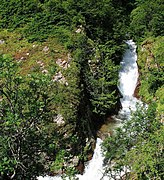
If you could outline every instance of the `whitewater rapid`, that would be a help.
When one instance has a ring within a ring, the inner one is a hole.
[[[130,113],[131,111],[135,111],[136,104],[138,101],[133,95],[137,84],[138,78],[138,73],[137,58],[136,47],[135,43],[131,40],[125,41],[128,46],[128,48],[125,52],[122,60],[120,64],[121,68],[119,72],[119,85],[118,87],[123,97],[120,99],[122,107],[118,115],[114,117],[117,120],[122,121],[127,119],[130,117]],[[83,175],[79,175],[75,176],[80,180],[109,180],[109,177],[103,177],[104,172],[103,161],[104,159],[101,147],[102,140],[99,138],[97,138],[96,146],[92,160],[86,165],[85,170]],[[62,180],[62,178],[60,177],[51,177],[47,176],[45,177],[39,177],[38,180]]]

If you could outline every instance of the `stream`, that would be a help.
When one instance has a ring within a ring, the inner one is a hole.
[[[119,87],[118,87],[123,97],[121,98],[121,102],[122,108],[118,114],[114,116],[111,118],[115,120],[114,121],[110,121],[101,127],[100,131],[110,132],[117,127],[120,126],[122,121],[127,120],[131,117],[130,116],[131,111],[135,111],[136,103],[139,101],[133,95],[137,84],[138,78],[138,67],[136,62],[137,60],[136,46],[134,42],[131,40],[125,41],[128,46],[128,48],[125,52],[122,60],[120,64],[121,68],[119,72]],[[96,146],[92,160],[86,165],[85,170],[83,175],[77,175],[76,177],[80,180],[109,180],[109,177],[103,177],[104,170],[103,166],[103,162],[104,158],[102,154],[101,147],[102,140],[99,138],[97,138]],[[45,177],[38,177],[38,180],[60,180],[63,178],[59,177],[53,177],[47,176]]]

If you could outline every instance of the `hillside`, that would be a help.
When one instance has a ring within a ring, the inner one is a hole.
[[[137,0],[132,1],[110,0],[97,1],[54,0],[26,0],[8,1],[0,0],[0,113],[0,125],[1,129],[0,136],[0,179],[36,179],[37,176],[47,174],[52,175],[65,173],[67,176],[72,177],[77,173],[83,173],[84,163],[92,158],[97,136],[96,133],[98,129],[104,122],[107,117],[117,113],[121,107],[119,99],[121,95],[118,89],[118,77],[119,65],[126,47],[125,40],[132,38],[135,40],[138,46],[138,64],[140,72],[138,96],[144,102],[150,105],[150,120],[155,119],[155,122],[163,122],[163,100],[164,102],[163,91],[163,3],[161,0],[141,1]],[[159,128],[153,126],[148,136],[153,137],[161,144],[163,136],[159,140],[156,135],[163,132],[162,125],[157,123]],[[125,148],[125,151],[133,154],[134,159],[128,159],[129,164],[135,159],[134,152]],[[136,173],[143,174],[136,168],[137,164],[131,164],[137,172],[131,175],[137,177]],[[154,147],[152,139],[148,138],[148,142]],[[138,150],[141,146],[141,141],[138,141]],[[106,148],[113,143],[109,142]],[[116,143],[115,150],[119,148]],[[125,152],[120,150],[121,154]],[[143,138],[147,135],[143,134]],[[147,166],[143,171],[150,166]]]

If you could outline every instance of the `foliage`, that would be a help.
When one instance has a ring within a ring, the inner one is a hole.
[[[139,45],[138,54],[138,62],[140,73],[139,82],[140,80],[139,95],[143,101],[149,104],[147,108],[138,107],[137,111],[133,114],[131,120],[125,122],[121,128],[117,129],[114,135],[106,139],[103,145],[105,156],[106,172],[109,176],[114,178],[137,179],[163,179],[164,174],[163,173],[163,142],[164,138],[163,119],[163,111],[164,113],[163,104],[164,100],[163,95],[163,84],[164,80],[163,73],[163,32],[161,28],[163,24],[162,18],[163,14],[160,7],[163,7],[162,1],[155,1],[137,1],[137,7],[132,11],[131,16],[132,20],[131,23],[131,27],[133,30],[133,37],[139,41],[144,41]],[[125,176],[121,176],[124,172]]]
[[[139,142],[135,145],[135,148],[128,152],[126,156],[127,164],[132,164],[132,170],[138,174],[138,179],[143,179],[143,178],[147,179],[151,179],[155,178],[158,179],[162,179],[164,175],[163,172],[164,159],[163,154],[163,147],[164,135],[163,137],[164,131],[163,126],[157,130],[152,134],[150,134],[148,139],[141,138]]]
[[[102,59],[101,58],[99,63],[98,68],[90,78],[94,78],[92,79],[90,79],[88,88],[89,86],[91,89],[91,103],[92,103],[94,108],[94,112],[99,114],[104,115],[109,111],[113,109],[118,101],[118,92],[116,92],[117,88],[118,72],[118,67],[113,63],[111,59],[110,59],[107,58],[102,61]]]
[[[136,37],[136,41],[138,37],[139,38],[146,36],[152,36],[150,35],[157,36],[163,36],[164,22],[163,23],[164,15],[164,11],[163,13],[164,5],[162,0],[147,0],[143,1],[137,0],[137,7],[132,11],[131,16],[131,22],[130,26],[132,30],[132,34]]]
[[[163,88],[162,87],[164,82],[163,69],[163,37],[158,37],[156,38],[151,38],[147,39],[142,43],[142,47],[139,51],[138,62],[140,68],[141,78],[140,77],[141,82],[141,86],[139,92],[140,96],[144,98],[142,99],[147,102],[150,101],[152,101],[156,96],[159,97],[156,93],[158,90],[158,94],[160,90],[161,92]],[[161,97],[161,103],[163,100],[162,95]],[[162,110],[161,113],[162,115]]]
[[[73,58],[78,59],[77,65],[81,72],[80,78],[84,77],[84,82],[86,91],[85,93],[89,94],[89,98],[93,107],[91,109],[98,114],[102,114],[104,115],[108,112],[112,112],[116,103],[118,100],[117,78],[118,68],[114,65],[119,64],[123,50],[121,46],[123,42],[122,41],[124,37],[127,18],[127,14],[131,11],[126,11],[128,7],[132,7],[131,3],[119,1],[117,2],[110,0],[104,0],[103,2],[95,1],[80,1],[76,2],[71,0],[67,1],[51,0],[41,2],[36,0],[35,2],[29,1],[25,3],[18,1],[17,5],[14,12],[11,11],[10,17],[8,17],[8,11],[13,7],[15,2],[4,2],[0,5],[4,11],[1,11],[1,18],[3,22],[1,25],[2,28],[16,29],[31,42],[36,41],[43,41],[49,37],[54,37],[64,44],[68,48],[72,51],[75,57]],[[100,54],[100,63],[94,65],[99,67],[96,76],[90,73],[90,67],[85,63],[90,59],[94,61],[96,52]],[[6,19],[10,19],[14,16],[16,20],[9,24]],[[91,43],[90,38],[98,43],[95,45],[93,41],[91,46],[89,40]],[[78,29],[82,30],[80,34],[74,34]],[[33,9],[35,7],[35,14],[29,14]],[[24,19],[24,23],[20,23],[22,22],[20,18]],[[94,46],[98,47],[94,51]],[[94,26],[96,22],[97,26]],[[19,24],[16,22],[19,21]]]
[[[114,66],[120,62],[120,58],[123,52],[121,46],[122,45],[125,33],[126,25],[128,19],[127,14],[131,12],[126,10],[133,5],[125,0],[125,2],[119,1],[117,2],[113,0],[104,0],[103,2],[97,1],[79,1],[77,2],[72,0],[66,1],[53,0],[41,1],[28,1],[26,2],[18,1],[13,12],[12,9],[15,5],[15,1],[2,1],[0,6],[3,11],[0,11],[1,21],[0,28],[7,28],[11,30],[16,29],[23,37],[25,36],[30,42],[39,41],[43,41],[49,37],[58,39],[61,42],[75,54],[75,59],[78,58],[79,68],[83,74],[81,77],[85,76],[85,80],[86,88],[90,97],[93,107],[92,109],[99,114],[106,114],[107,110],[111,111],[113,105],[115,105],[118,100],[117,79],[116,75],[119,69],[114,67]],[[95,66],[100,66],[96,76],[89,74],[90,67],[86,63],[89,59],[89,57],[94,60],[94,50],[93,51],[95,45],[97,50],[101,56],[101,62]],[[97,44],[92,43],[92,45],[86,41],[90,41],[89,38],[97,42]],[[74,33],[80,28],[81,32],[79,35]],[[106,73],[109,67],[111,73]],[[105,91],[102,91],[102,83],[104,87]],[[74,39],[79,39],[76,43]],[[15,20],[12,22],[13,16]],[[35,9],[34,13],[31,12]],[[97,26],[94,26],[96,22]],[[100,108],[96,108],[100,105]]]
[[[161,123],[163,121],[164,107],[164,94],[163,93],[164,89],[164,85],[159,88],[158,89],[156,92],[155,98],[156,96],[157,100],[157,105],[158,103],[157,110],[157,116],[161,119]]]
[[[121,178],[121,172],[126,173],[126,179],[133,179],[133,176],[138,177],[135,179],[162,179],[163,175],[162,171],[163,171],[163,141],[164,136],[163,131],[163,127],[159,120],[160,119],[156,119],[156,104],[152,103],[147,109],[142,107],[138,107],[137,111],[133,114],[131,120],[125,122],[121,128],[117,129],[113,136],[108,138],[104,141],[103,146],[106,158],[104,163],[108,166],[106,170],[109,176],[117,177],[119,174]]]
[[[57,82],[52,81],[52,79],[57,70],[55,67],[52,72],[53,64],[48,68],[48,73],[45,74],[38,71],[30,72],[30,74],[22,74],[22,62],[17,62],[7,55],[1,55],[0,64],[1,72],[0,81],[0,112],[1,124],[0,153],[1,158],[0,167],[1,177],[2,179],[6,178],[27,179],[34,178],[39,175],[41,175],[48,171],[55,171],[58,167],[62,169],[63,167],[63,161],[67,161],[63,157],[63,155],[67,156],[71,154],[67,152],[67,155],[63,154],[64,150],[70,146],[75,146],[78,142],[72,135],[76,126],[76,116],[79,99],[78,101],[79,93],[77,76],[78,72],[76,67],[76,63],[72,62],[70,67],[62,73],[70,77],[67,80],[69,84],[67,88],[63,85]],[[61,130],[53,120],[58,114],[61,114],[65,123],[65,129]],[[63,133],[67,133],[64,138]],[[72,154],[74,154],[74,150],[72,150]],[[55,165],[55,169],[53,169],[54,163]]]
[[[123,179],[163,179],[164,176],[163,171],[163,142],[164,138],[163,119],[163,111],[164,113],[163,104],[164,100],[163,95],[163,84],[164,80],[163,73],[163,3],[161,0],[157,1],[152,0],[150,1],[143,1],[137,0],[135,4],[136,5],[131,14],[131,22],[130,26],[132,36],[134,37],[136,41],[140,42],[138,52],[138,62],[140,73],[140,82],[139,95],[143,101],[149,104],[147,108],[138,107],[137,111],[132,116],[131,120],[125,122],[121,128],[117,129],[114,135],[106,139],[103,145],[105,156],[106,172],[110,177]],[[125,175],[122,177],[123,171]]]
[[[127,15],[131,10],[133,6],[132,3],[119,1],[115,2],[114,0],[103,0],[103,2],[97,1],[87,1],[61,0],[49,0],[40,2],[39,0],[31,1],[33,0],[23,1],[18,0],[16,1],[11,0],[7,1],[2,0],[0,7],[1,11],[0,12],[1,21],[0,19],[0,28],[7,28],[12,30],[19,28],[23,35],[27,37],[31,41],[37,40],[42,41],[46,39],[47,37],[52,36],[58,37],[59,33],[67,31],[75,31],[78,27],[82,25],[86,29],[87,36],[95,40],[101,41],[105,41],[110,40],[114,38],[117,42],[124,37],[125,32],[125,28],[128,19]],[[58,38],[63,41],[65,35]]]
[[[16,0],[17,1],[11,0],[7,1],[3,0],[1,0],[0,7],[0,18],[1,16],[0,23],[0,27],[3,28],[9,28],[14,29],[18,27],[22,27],[23,26],[31,20],[34,16],[36,14],[40,11],[40,7],[38,5],[39,0],[30,0],[26,1]]]
[[[17,62],[21,62],[21,66],[22,70],[21,74],[27,74],[31,72],[35,69],[37,69],[41,72],[44,69],[48,69],[51,65],[51,70],[53,69],[57,69],[57,67],[55,61],[60,58],[62,59],[66,59],[68,51],[65,49],[63,45],[61,45],[56,38],[49,38],[45,41],[41,43],[36,41],[32,43],[30,42],[19,33],[17,32],[10,32],[7,30],[4,30],[0,31],[0,38],[5,42],[2,44],[0,44],[0,53],[5,54],[11,54],[11,55]],[[39,64],[38,65],[39,62],[44,64],[42,65],[45,66],[41,68]],[[47,48],[47,51],[44,51],[44,48]],[[51,72],[54,73],[55,75],[55,72]]]
[[[4,54],[9,53],[13,59],[3,56],[0,57],[2,70],[0,82],[1,93],[0,97],[1,109],[0,113],[2,130],[0,140],[0,155],[1,159],[0,168],[2,178],[10,177],[14,176],[18,179],[30,179],[47,170],[47,166],[54,171],[64,168],[66,172],[74,173],[74,170],[64,167],[64,157],[72,158],[72,154],[84,157],[85,139],[93,136],[94,132],[92,119],[94,115],[103,116],[113,113],[118,106],[119,98],[119,93],[117,87],[119,64],[120,60],[125,48],[122,44],[124,43],[124,39],[129,38],[127,27],[130,21],[130,12],[131,14],[131,21],[130,28],[133,32],[132,35],[137,39],[151,35],[158,38],[150,38],[147,42],[146,50],[141,53],[139,64],[141,71],[141,82],[140,95],[147,103],[157,99],[157,114],[158,118],[162,118],[163,106],[163,36],[163,4],[161,0],[142,1],[140,0],[125,1],[117,0],[104,0],[100,1],[96,0],[30,0],[26,1],[16,0],[1,0],[0,7],[0,39],[5,41],[0,44],[0,53]],[[157,132],[154,125],[155,132],[146,134],[151,137],[146,139],[145,146],[141,147],[143,139],[142,132],[145,139],[141,125],[147,129],[145,121],[140,121],[141,117],[144,119],[149,113],[142,113],[138,111],[138,119],[134,120],[135,127],[128,123],[126,132],[135,132],[138,136],[136,143],[136,149],[130,149],[134,145],[133,139],[126,135],[127,140],[124,139],[114,139],[120,143],[120,148],[116,151],[111,148],[110,151],[116,153],[116,157],[125,159],[130,165],[135,159],[135,153],[141,155],[141,159],[146,153],[147,146],[151,147],[148,154],[155,153],[154,146],[161,143],[161,139],[156,137]],[[150,157],[150,166],[146,165],[146,160],[142,162],[144,172],[149,168],[152,170],[144,175],[152,177],[156,174],[156,164]],[[65,123],[63,128],[57,129],[52,121],[53,117],[59,113],[63,118]],[[67,81],[68,85],[60,83],[56,81],[52,83],[52,78],[60,71]],[[70,68],[64,69],[56,64],[56,60],[61,58],[64,62],[69,59]],[[132,164],[132,168],[141,175],[143,173],[138,169],[140,161],[136,161],[136,164]],[[47,73],[41,73],[42,69],[38,63],[41,60]],[[129,154],[123,154],[127,149],[127,143],[130,148]],[[120,165],[125,162],[114,159]],[[151,120],[157,118],[152,114]],[[117,143],[112,147],[117,148]],[[122,138],[122,130],[119,135]],[[153,143],[153,137],[157,143]],[[49,49],[44,52],[44,48]],[[16,62],[16,61],[20,63],[20,67]],[[134,154],[134,159],[130,157]],[[30,153],[27,149],[31,149]]]
[[[62,156],[62,151],[69,147],[73,147],[79,144],[79,149],[76,148],[76,153],[82,153],[80,148],[82,148],[80,142],[75,141],[73,137],[76,127],[77,114],[79,103],[79,71],[77,67],[77,63],[73,61],[72,57],[56,39],[52,38],[47,39],[47,41],[42,43],[36,42],[32,43],[28,42],[26,38],[22,38],[21,34],[5,30],[0,32],[0,36],[4,41],[4,43],[0,45],[2,53],[10,53],[14,59],[8,58],[3,59],[3,55],[1,61],[3,76],[1,75],[0,81],[3,85],[4,82],[9,83],[5,78],[9,77],[4,74],[8,72],[7,66],[11,72],[9,75],[11,78],[12,86],[11,93],[13,99],[15,94],[19,95],[19,102],[12,101],[16,108],[21,108],[24,114],[24,109],[31,107],[30,111],[23,120],[19,118],[20,122],[29,121],[25,118],[30,118],[32,115],[31,111],[36,114],[39,107],[43,106],[42,98],[38,97],[38,101],[36,101],[35,96],[37,97],[39,93],[44,93],[47,99],[49,97],[53,99],[47,104],[49,111],[48,110],[49,117],[41,116],[42,121],[36,128],[32,129],[31,124],[30,126],[31,121],[27,124],[20,123],[18,129],[29,136],[29,142],[21,142],[26,145],[27,149],[22,149],[22,156],[26,158],[26,152],[28,157],[29,157],[28,162],[20,162],[23,164],[31,167],[23,174],[19,173],[23,170],[18,167],[16,177],[18,176],[26,178],[31,177],[35,177],[38,175],[55,170],[58,166],[58,162],[61,168],[57,173],[63,170],[63,158],[57,158]],[[53,77],[60,71],[66,79],[68,86],[57,81],[52,81]],[[64,123],[64,128],[59,127],[56,123],[51,120],[60,114],[63,118]],[[8,154],[5,156],[10,158],[6,167],[11,169],[11,173],[14,173],[18,163],[14,166],[15,161],[11,162],[12,158]],[[62,68],[55,63],[60,57],[63,62],[67,62],[69,57],[69,64],[68,68]],[[69,160],[75,152],[74,148],[72,148],[70,152],[64,155],[68,157],[65,161]],[[30,146],[33,147],[34,142],[38,140],[37,148],[34,145],[34,151],[30,152],[27,152]],[[4,139],[1,140],[2,146],[1,152],[7,152],[8,146],[4,149],[5,144],[3,144]],[[19,78],[23,81],[15,85],[15,79]],[[33,83],[37,85],[35,88],[29,84]],[[17,132],[13,130],[8,136]],[[29,125],[32,132],[27,131]],[[14,127],[16,122],[14,120],[12,126]],[[39,153],[35,152],[35,148],[38,149]],[[5,174],[4,167],[1,172]],[[16,140],[15,145],[20,145]],[[43,51],[46,46],[47,51]],[[46,69],[46,73],[41,72]],[[32,160],[29,164],[30,157],[35,163]],[[66,172],[68,167],[64,167]],[[3,109],[7,108],[7,104]],[[54,163],[56,167],[54,170]],[[6,114],[7,117],[10,114]],[[19,106],[16,104],[19,103]]]
[[[76,36],[76,38],[74,41],[74,45],[77,49],[73,52],[75,60],[76,61],[78,61],[80,72],[81,81],[83,89],[90,101],[90,107],[93,113],[103,116],[114,111],[114,109],[117,103],[119,98],[119,94],[117,90],[118,72],[118,66],[116,65],[118,60],[118,57],[114,57],[122,51],[124,49],[120,46],[113,46],[112,42],[109,42],[108,47],[104,45],[101,45],[97,44],[94,48],[94,42],[90,39],[89,39],[83,34],[79,34],[81,35]]]
[[[44,75],[39,75],[35,73],[27,76],[22,76],[19,72],[19,68],[18,64],[14,62],[11,58],[6,55],[2,56],[1,54],[0,61],[0,68],[1,72],[0,79],[0,93],[1,97],[0,106],[0,124],[1,128],[0,149],[0,160],[1,158],[0,167],[1,179],[9,178],[22,179],[28,179],[33,178],[43,173],[47,169],[46,164],[49,162],[44,158],[47,156],[54,158],[52,155],[54,150],[51,150],[46,147],[55,140],[56,132],[55,134],[55,127],[52,126],[54,129],[49,135],[49,130],[44,126],[51,123],[55,114],[53,100],[54,102],[54,98],[52,89],[55,89],[55,83],[52,83],[51,77]]]

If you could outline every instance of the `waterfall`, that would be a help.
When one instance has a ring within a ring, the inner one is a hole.
[[[119,72],[119,85],[118,87],[123,97],[121,100],[122,108],[118,115],[114,117],[117,120],[122,121],[129,118],[131,110],[135,111],[135,107],[138,100],[133,96],[136,86],[138,78],[138,69],[136,61],[137,61],[136,47],[135,43],[131,40],[126,41],[126,43],[128,45],[128,49],[126,51],[120,64],[121,68]],[[101,146],[102,140],[98,138],[97,139],[96,146],[92,160],[86,165],[85,171],[83,175],[77,175],[76,177],[80,180],[109,180],[109,177],[103,177],[104,170],[103,166],[103,162],[104,158],[102,153]],[[38,180],[60,180],[63,178],[59,177],[51,177],[47,176],[45,177],[39,177]]]
[[[94,151],[94,154],[92,159],[89,163],[87,167],[86,165],[85,171],[83,175],[78,175],[76,176],[80,179],[78,180],[100,180],[103,176],[104,171],[103,170],[103,162],[104,158],[102,154],[101,146],[102,140],[99,138],[97,138],[96,147]],[[103,180],[105,180],[104,178]],[[107,178],[106,180],[108,180]]]
[[[113,117],[120,121],[122,121],[129,118],[131,110],[135,112],[135,107],[137,102],[139,102],[133,95],[135,90],[138,79],[138,67],[136,62],[137,60],[136,46],[134,42],[131,40],[125,41],[128,46],[128,48],[124,54],[123,58],[120,64],[121,68],[119,72],[119,85],[118,87],[123,97],[121,100],[122,108],[117,116]],[[104,170],[103,167],[103,160],[104,158],[102,154],[101,147],[101,142],[103,141],[98,138],[97,141],[96,146],[92,160],[89,163],[85,170],[84,174],[79,176],[79,180],[93,180],[91,179],[97,180],[101,180],[99,179],[105,180],[109,180],[109,177],[103,177]],[[122,172],[123,176],[124,172]]]
[[[125,120],[129,118],[130,116],[131,110],[134,111],[136,110],[136,103],[140,103],[140,101],[136,99],[133,95],[137,84],[139,73],[138,74],[137,58],[136,47],[137,47],[133,41],[131,40],[129,40],[125,42],[127,44],[129,48],[126,51],[120,64],[121,66],[121,68],[119,72],[119,85],[118,87],[123,97],[120,99],[122,107],[121,111],[120,111],[118,116],[114,116],[117,117],[115,118],[121,120],[121,121],[125,119]]]

